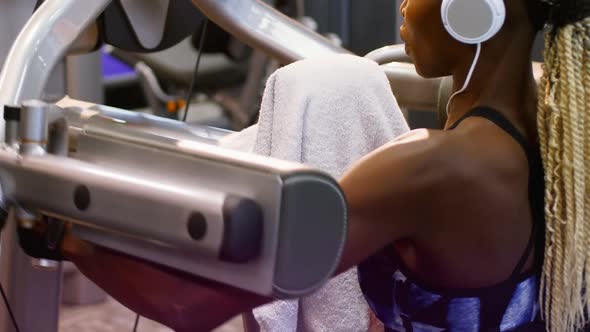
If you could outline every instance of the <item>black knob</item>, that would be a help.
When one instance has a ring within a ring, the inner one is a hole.
[[[8,209],[4,207],[0,207],[0,232],[2,231],[7,222],[9,214]]]
[[[7,121],[14,121],[19,122],[20,120],[20,113],[21,109],[19,107],[15,107],[6,105],[4,107],[4,120]]]
[[[206,234],[207,230],[207,222],[205,216],[199,212],[195,212],[189,217],[188,224],[188,231],[191,237],[195,240],[200,240],[204,238]]]
[[[82,185],[80,185],[75,188],[74,195],[74,203],[78,210],[83,211],[87,210],[89,207],[91,203],[91,195],[89,190],[86,186]]]

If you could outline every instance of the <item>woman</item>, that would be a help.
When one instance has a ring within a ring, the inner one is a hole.
[[[350,230],[340,271],[359,264],[360,282],[368,302],[387,330],[412,331],[540,330],[571,331],[584,325],[590,316],[590,294],[585,276],[590,271],[588,261],[590,225],[586,224],[585,167],[590,160],[584,157],[586,112],[590,106],[590,24],[587,1],[564,1],[558,5],[543,5],[537,0],[505,0],[506,18],[501,30],[480,48],[459,42],[446,31],[441,18],[441,0],[405,0],[400,9],[406,20],[400,31],[418,71],[424,77],[453,76],[456,93],[449,104],[446,128],[442,131],[417,130],[385,146],[363,159],[340,180],[350,205]],[[237,314],[269,300],[188,277],[87,245],[67,236],[63,246],[65,253],[90,277],[129,308],[180,331],[208,330]],[[553,28],[547,39],[545,73],[537,102],[530,55],[534,37],[549,16],[549,8],[553,13]],[[544,182],[542,167],[547,170]]]

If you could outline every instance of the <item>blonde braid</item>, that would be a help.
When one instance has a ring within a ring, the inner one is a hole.
[[[590,26],[580,27],[585,30],[583,41],[583,45],[584,51],[582,59],[582,82],[584,82],[584,91],[586,92],[590,91]],[[585,244],[585,248],[590,248],[590,223],[585,227],[584,236],[586,240]],[[586,292],[586,316],[590,318],[590,292]],[[585,206],[588,210],[587,216],[590,216],[590,195],[585,195]],[[590,105],[590,93],[585,93],[582,100],[585,105]],[[590,188],[590,172],[586,172],[585,179],[586,188]],[[590,266],[589,262],[586,262],[585,275],[590,277]],[[586,124],[590,124],[590,113],[585,111]],[[586,135],[585,140],[586,146],[590,148],[590,135]]]
[[[590,167],[590,158],[585,157],[590,143],[590,137],[585,126],[590,125],[590,97],[590,44],[590,18],[580,22],[553,29],[546,39],[544,74],[540,85],[538,116],[538,128],[545,175],[546,188],[545,199],[546,227],[545,259],[541,284],[541,296],[543,311],[549,331],[574,331],[587,323],[590,316],[590,290],[590,265],[590,223],[586,223],[586,218],[590,216],[590,198],[585,194],[590,185],[590,172],[585,172],[586,166]]]
[[[575,214],[575,221],[574,237],[575,249],[574,260],[575,276],[574,289],[579,290],[584,289],[584,274],[590,263],[585,255],[580,255],[575,253],[584,252],[586,248],[590,248],[590,242],[587,236],[589,225],[586,221],[586,216],[590,216],[587,211],[590,207],[585,204],[587,199],[586,190],[587,186],[585,169],[587,159],[586,154],[588,147],[585,133],[587,112],[571,112],[572,116],[574,151],[574,178]],[[570,103],[570,110],[574,104],[575,109],[580,109],[584,110],[585,100],[585,83],[583,79],[584,55],[584,37],[585,29],[581,21],[574,25],[573,48],[573,64],[575,68],[574,73],[573,82],[582,83],[574,85],[575,94],[571,100],[575,100],[575,103]],[[580,291],[574,292],[572,301],[579,304],[577,315],[577,321],[574,321],[575,327],[584,324],[585,313],[590,309],[588,292]]]
[[[538,104],[538,132],[541,154],[547,157],[543,158],[544,169],[549,171],[553,169],[554,160],[549,157],[550,150],[549,147],[549,134],[548,126],[550,122],[550,99],[551,75],[554,73],[547,68],[552,68],[555,60],[555,48],[551,47],[552,39],[546,37],[545,44],[545,60],[543,64],[543,74],[540,81]],[[549,271],[550,274],[553,269],[552,264],[553,260],[548,258],[552,257],[553,250],[552,241],[546,241],[544,251],[546,257],[544,267],[544,271]],[[544,292],[542,290],[541,295],[541,299],[543,303],[542,315],[550,312],[550,300],[545,300]],[[552,289],[551,278],[541,278],[540,290]],[[552,187],[547,186],[546,195],[546,202],[553,202],[553,194]],[[553,182],[553,172],[545,171],[545,180],[548,184]],[[555,231],[547,221],[546,231],[548,240]],[[546,219],[549,220],[553,210],[547,205],[545,208]]]
[[[563,263],[563,241],[561,221],[563,217],[563,209],[562,198],[563,186],[560,174],[562,155],[562,149],[560,149],[561,135],[563,131],[561,115],[557,103],[557,88],[560,84],[559,75],[560,61],[559,52],[562,48],[558,40],[547,39],[545,68],[546,86],[542,90],[545,94],[543,100],[546,114],[538,128],[546,128],[546,137],[541,143],[542,152],[546,177],[546,210],[547,238],[545,254],[546,256],[543,274],[552,276],[541,280],[545,287],[542,292],[547,323],[549,328],[563,329],[563,322],[553,319],[559,316],[557,310],[562,307],[560,298],[551,294],[561,294]]]
[[[562,279],[570,281],[561,285],[561,291],[564,293],[563,298],[564,303],[576,303],[576,307],[570,310],[578,312],[578,302],[573,293],[572,281],[574,268],[575,260],[575,249],[571,242],[575,235],[575,222],[571,222],[576,220],[575,209],[574,176],[574,160],[575,156],[573,146],[574,141],[573,137],[572,114],[575,112],[567,112],[571,108],[576,109],[575,97],[570,98],[576,82],[571,81],[575,78],[572,51],[572,40],[573,26],[569,25],[564,28],[561,47],[558,53],[563,60],[562,65],[563,88],[559,92],[560,106],[561,110],[567,110],[562,112],[563,126],[562,137],[563,137],[562,178],[564,183],[565,199],[565,216],[562,220],[564,231],[563,260]],[[561,331],[573,331],[574,324],[569,317],[565,319],[566,329]]]
[[[560,290],[563,294],[562,301],[566,303],[575,303],[576,307],[570,309],[569,316],[576,316],[580,304],[573,291],[576,283],[574,271],[574,266],[576,257],[575,252],[575,244],[571,243],[575,237],[576,216],[575,211],[574,170],[574,162],[575,156],[573,146],[574,146],[573,131],[573,114],[578,112],[569,112],[570,109],[577,109],[576,99],[572,94],[575,89],[575,70],[573,62],[573,46],[572,37],[574,27],[570,25],[563,28],[563,35],[558,52],[562,60],[562,83],[563,87],[559,91],[559,106],[562,111],[563,127],[562,135],[563,139],[563,150],[561,175],[564,185],[565,199],[564,203],[565,215],[562,220],[562,224],[564,228],[563,263],[562,274],[561,279],[570,281],[561,285]],[[567,317],[565,320],[566,329],[561,331],[573,331],[575,322],[571,321],[571,317]]]

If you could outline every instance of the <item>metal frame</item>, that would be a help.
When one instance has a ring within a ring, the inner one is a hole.
[[[192,0],[195,5],[207,16],[220,26],[247,44],[264,52],[284,64],[312,57],[333,54],[346,54],[351,52],[333,44],[329,40],[292,19],[278,12],[271,7],[259,0]],[[438,79],[428,80],[418,75],[413,66],[400,63],[396,63],[382,67],[402,108],[428,110],[436,111],[439,92],[442,80]],[[376,61],[380,64],[386,64],[389,60],[406,62],[408,59],[400,44],[369,53],[368,58]]]
[[[320,287],[336,269],[346,233],[346,201],[335,180],[324,173],[299,165],[227,150],[214,146],[216,131],[202,128],[189,128],[177,133],[180,124],[131,115],[95,105],[81,105],[71,100],[63,101],[61,106],[25,101],[40,97],[51,71],[111,1],[47,0],[21,31],[6,61],[0,77],[0,105],[22,106],[19,136],[7,137],[12,144],[0,146],[0,179],[4,200],[12,206],[16,218],[12,218],[2,240],[2,280],[23,331],[57,330],[59,300],[59,266],[49,261],[39,260],[36,266],[54,268],[47,284],[33,284],[41,278],[32,271],[31,260],[22,253],[17,240],[16,227],[30,229],[45,216],[74,223],[74,231],[83,239],[139,257],[265,295],[286,296],[302,296]],[[316,259],[315,269],[302,269],[296,264],[302,260]],[[62,124],[57,135],[51,136],[48,129],[49,122]],[[207,231],[196,234],[192,231],[193,220],[200,228],[205,222]],[[3,311],[3,331],[13,331]],[[163,166],[173,170],[171,178],[162,175]],[[301,223],[301,211],[310,211]],[[69,144],[70,156],[64,156]],[[254,229],[250,237],[243,235]],[[291,234],[307,234],[298,237]]]
[[[7,57],[0,76],[0,105],[19,105],[23,100],[40,98],[52,70],[57,64],[75,44],[87,27],[91,26],[112,0],[81,1],[77,0],[63,0],[61,1],[45,1],[33,15],[21,31],[14,44],[19,46],[12,48]],[[4,121],[0,119],[0,128],[4,128]]]
[[[284,224],[289,217],[281,213],[291,205],[281,197],[312,186],[323,193],[319,198],[326,197],[334,203],[331,212],[323,216],[325,228],[332,221],[345,227],[344,199],[334,180],[325,174],[299,165],[226,150],[204,143],[195,130],[182,137],[182,133],[166,133],[166,126],[176,129],[175,122],[155,122],[160,132],[155,133],[143,126],[138,131],[137,118],[119,114],[113,118],[99,108],[81,108],[59,109],[55,120],[68,119],[80,127],[66,128],[75,152],[68,157],[52,155],[46,147],[48,134],[48,114],[57,108],[37,102],[25,102],[21,111],[20,144],[18,151],[7,145],[0,152],[0,177],[5,198],[21,210],[73,222],[79,227],[78,234],[95,242],[121,250],[122,242],[127,253],[193,273],[266,295],[279,291],[286,295],[303,294],[316,287],[317,281],[299,287],[297,280],[288,280],[284,286],[275,276],[275,255],[281,255],[281,246],[277,241],[279,224]],[[55,64],[59,58],[71,44],[93,19],[91,15],[79,21],[77,27],[67,31],[66,38],[54,38],[62,42],[45,51],[30,46],[49,36],[43,33],[79,14],[75,3],[56,12],[57,0],[47,1],[33,17],[33,22],[44,22],[43,17],[50,18],[48,26],[38,27],[27,23],[16,43],[26,61],[16,61],[14,48],[5,66],[1,83],[6,85],[5,91],[12,92],[11,99],[4,96],[5,104],[20,103],[23,98],[39,95],[43,84],[27,84],[33,72],[43,79],[52,66],[38,67],[39,58],[46,59],[47,64]],[[263,211],[262,248],[243,258],[244,250],[253,246],[244,235],[247,227],[233,237],[231,232],[258,221],[255,215],[235,226],[233,219],[247,207],[243,200],[255,200]],[[206,220],[207,232],[197,238],[185,229],[195,212]],[[174,249],[173,257],[154,258],[153,251],[145,248],[156,245]],[[203,255],[202,262],[173,261],[183,253]],[[23,78],[10,83],[6,78],[14,76],[14,68],[23,70]],[[327,278],[336,266],[336,262],[328,262],[321,278]],[[161,176],[162,166],[175,169],[174,177]],[[128,236],[130,241],[119,240],[115,242],[101,239],[111,237]],[[94,8],[96,17],[108,2]],[[341,245],[337,243],[334,253],[338,257]],[[31,227],[29,218],[21,227]],[[226,204],[229,198],[236,204],[230,206]],[[228,263],[248,263],[237,267]],[[26,88],[9,89],[15,84]],[[335,235],[343,240],[343,235],[336,231]],[[291,204],[303,204],[298,199]],[[228,188],[228,193],[217,187]]]
[[[397,44],[383,47],[373,51],[364,56],[365,58],[370,59],[376,62],[381,65],[388,64],[394,62],[411,63],[411,59],[406,53],[404,44]]]
[[[260,0],[193,0],[194,4],[209,18],[230,33],[247,44],[262,51],[280,62],[284,64],[306,58],[338,53],[351,53],[340,47],[333,45],[329,40],[307,28],[296,21],[282,14]]]
[[[318,287],[334,271],[342,244],[335,242],[335,247],[326,246],[322,251],[333,252],[322,269],[307,269],[308,280],[302,283],[297,279],[279,280],[275,272],[282,266],[287,269],[296,269],[283,255],[294,255],[289,248],[285,253],[281,249],[282,243],[291,240],[280,235],[279,227],[292,227],[285,211],[295,206],[304,209],[312,209],[302,203],[297,190],[314,187],[316,199],[327,205],[315,211],[322,219],[299,224],[312,232],[328,227],[334,235],[319,232],[329,242],[332,235],[343,240],[346,220],[344,199],[335,181],[325,174],[300,165],[226,150],[198,139],[179,139],[169,135],[154,135],[138,128],[132,123],[95,112],[93,116],[84,115],[89,109],[72,108],[59,111],[67,118],[80,117],[84,123],[82,130],[68,140],[76,146],[70,157],[55,155],[51,151],[63,151],[68,139],[60,139],[61,147],[50,141],[46,149],[48,106],[38,102],[25,102],[21,112],[20,149],[4,146],[0,151],[0,180],[5,201],[33,216],[40,215],[72,222],[76,233],[80,238],[154,262],[261,294],[289,296],[304,294]],[[24,223],[19,219],[19,227],[32,228],[31,219]],[[197,236],[192,231],[193,225],[205,228]],[[66,133],[71,130],[66,126],[61,126]],[[60,121],[60,116],[53,116],[54,121]],[[288,247],[302,245],[292,242]],[[313,246],[313,241],[305,244]]]
[[[82,44],[91,45],[92,29],[87,33],[95,19],[106,7],[111,0],[100,0],[88,2],[73,0],[64,1],[46,1],[31,18],[20,32],[13,46],[4,63],[4,67],[0,75],[0,105],[19,105],[24,99],[40,97],[52,71],[58,64],[69,49],[79,52],[86,47],[75,47]],[[15,219],[11,218],[2,236],[0,263],[0,277],[22,331],[57,331],[61,290],[61,266],[42,261],[32,261],[23,252],[18,243]],[[14,331],[7,314],[3,311],[0,315],[0,330],[10,332]],[[0,137],[4,137],[4,119],[0,118]]]

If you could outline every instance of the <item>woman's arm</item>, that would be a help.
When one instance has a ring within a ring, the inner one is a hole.
[[[443,157],[445,146],[442,141],[444,137],[437,131],[418,130],[410,133],[370,154],[359,162],[341,179],[340,184],[347,197],[349,209],[349,230],[345,250],[338,271],[344,272],[396,240],[410,238],[428,229],[433,219],[432,207],[440,198],[440,191],[444,190],[451,177],[448,164]]]

